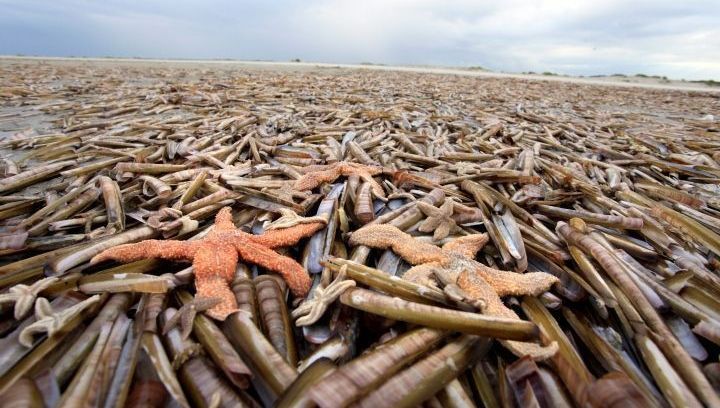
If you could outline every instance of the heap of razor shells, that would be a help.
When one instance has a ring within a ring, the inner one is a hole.
[[[280,71],[117,64],[17,62],[0,66],[0,399],[16,406],[394,406],[720,406],[720,197],[719,94],[593,86],[565,83],[349,70]],[[207,314],[218,302],[195,296],[195,270],[187,263],[151,258],[124,263],[90,261],[107,249],[148,240],[203,240],[212,232],[215,217],[225,206],[232,209],[234,227],[253,236],[304,222],[324,222],[316,233],[273,253],[297,261],[312,280],[308,294],[299,297],[278,274],[241,257],[230,285],[238,310],[221,320]]]

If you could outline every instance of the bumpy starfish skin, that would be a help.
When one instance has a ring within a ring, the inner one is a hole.
[[[436,286],[437,280],[446,285],[456,285],[465,296],[476,305],[482,305],[482,310],[485,314],[520,320],[519,316],[512,310],[505,306],[500,297],[511,295],[539,295],[548,290],[558,279],[552,275],[540,272],[520,274],[491,268],[474,260],[475,255],[488,241],[487,234],[479,234],[462,237],[447,243],[442,248],[420,241],[391,225],[378,224],[364,227],[352,234],[349,242],[353,245],[363,245],[383,249],[391,249],[411,264],[416,265],[405,273],[404,278],[420,284]],[[555,342],[545,347],[532,343],[512,341],[501,341],[502,344],[518,356],[530,355],[533,359],[540,360],[550,357],[558,350]]]
[[[393,173],[393,183],[399,188],[403,188],[408,190],[412,187],[417,186],[427,188],[440,188],[441,186],[435,182],[429,179],[424,177],[417,174],[413,174],[406,170],[398,170]]]
[[[307,166],[302,170],[306,173],[295,182],[294,188],[300,191],[311,190],[327,182],[331,182],[342,176],[358,175],[364,181],[371,183],[373,194],[378,197],[385,197],[384,191],[381,185],[371,177],[380,174],[384,170],[380,167],[364,165],[362,164],[342,161],[328,165],[319,165]]]
[[[292,313],[292,318],[297,318],[296,323],[297,326],[307,326],[313,324],[319,320],[325,312],[330,304],[332,304],[345,290],[356,286],[356,282],[352,280],[345,280],[347,267],[345,264],[340,270],[335,280],[326,286],[317,286],[314,292],[314,297],[311,299],[307,299],[297,308]]]
[[[295,296],[304,297],[310,289],[311,281],[307,271],[293,259],[276,253],[274,249],[296,244],[299,240],[313,234],[325,226],[325,222],[300,223],[289,228],[267,231],[261,235],[252,235],[237,229],[233,223],[230,208],[226,207],[218,212],[213,229],[202,239],[195,241],[148,240],[133,244],[121,245],[107,250],[94,257],[90,263],[112,260],[127,262],[150,258],[193,261],[197,297],[221,299],[220,303],[208,310],[207,314],[215,319],[222,320],[237,310],[237,303],[234,295],[229,286],[234,276],[238,258],[281,274]]]
[[[21,330],[18,340],[25,347],[32,347],[35,333],[47,333],[48,337],[51,337],[61,330],[73,319],[80,314],[87,308],[100,301],[100,295],[95,295],[74,305],[57,312],[53,310],[49,302],[44,298],[39,298],[35,304],[35,314],[36,320]]]
[[[266,232],[267,231],[278,229],[283,229],[293,227],[299,224],[305,224],[319,222],[327,223],[327,217],[323,216],[303,217],[299,215],[292,210],[288,209],[280,209],[279,211],[282,217],[280,217],[265,227]]]
[[[422,232],[429,232],[433,231],[433,239],[436,241],[445,238],[452,232],[458,229],[456,222],[451,217],[453,213],[454,203],[452,200],[446,199],[440,208],[422,201],[418,201],[417,204],[418,208],[427,216],[426,220],[419,226],[418,230]]]
[[[167,334],[171,329],[179,324],[181,327],[181,334],[183,339],[187,339],[192,331],[193,323],[198,312],[203,312],[217,305],[221,300],[218,298],[203,298],[197,297],[190,302],[185,304],[172,315],[166,322],[163,328],[163,334]]]
[[[29,286],[22,284],[18,284],[9,289],[8,293],[4,294],[0,294],[0,305],[6,303],[15,303],[14,316],[16,320],[22,319],[32,308],[39,294],[59,280],[55,277],[48,277],[35,282]]]
[[[294,189],[294,181],[289,181],[284,183],[283,183],[281,187],[275,190],[275,192],[279,198],[285,201],[290,202],[294,202],[294,195],[300,193]]]
[[[468,258],[473,259],[479,250],[485,246],[489,240],[489,236],[486,234],[474,234],[471,235],[460,237],[448,242],[443,245],[443,250],[456,252]]]

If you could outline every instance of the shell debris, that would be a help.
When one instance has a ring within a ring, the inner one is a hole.
[[[154,406],[434,406],[438,403],[485,406],[720,406],[720,125],[718,93],[605,86],[566,82],[301,66],[262,68],[234,64],[158,63],[138,61],[53,61],[0,59],[0,399],[18,406],[150,404]]]

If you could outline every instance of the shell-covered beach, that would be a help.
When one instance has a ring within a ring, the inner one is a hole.
[[[332,66],[91,60],[12,59],[0,60],[0,398],[4,406],[144,406],[406,407],[720,406],[720,93],[710,90],[487,75]]]

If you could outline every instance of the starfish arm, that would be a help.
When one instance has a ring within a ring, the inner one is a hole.
[[[457,284],[471,299],[479,301],[485,304],[484,314],[518,320],[521,320],[517,314],[511,309],[506,307],[498,295],[490,285],[475,274],[467,271],[462,271],[458,278]],[[542,346],[534,343],[513,341],[500,341],[504,346],[516,355],[520,357],[527,355],[533,359],[538,361],[543,360],[552,356],[557,352],[558,346],[556,342],[553,342],[547,346]]]
[[[383,172],[383,168],[379,166],[374,166],[366,165],[359,163],[350,162],[345,165],[350,168],[354,168],[358,172],[364,172],[372,176],[378,175]]]
[[[434,217],[428,217],[422,222],[418,228],[419,232],[425,232],[425,233],[434,231],[435,230],[440,226],[442,221],[438,218]]]
[[[447,237],[454,228],[454,222],[453,224],[447,223],[441,223],[435,230],[433,234],[433,239],[434,241],[438,241]]]
[[[219,276],[208,276],[206,277],[196,277],[195,281],[196,289],[196,297],[203,298],[216,298],[220,300],[218,304],[206,311],[206,314],[214,319],[223,321],[231,314],[238,310],[237,301],[235,296],[226,280]]]
[[[358,175],[363,180],[371,183],[373,192],[377,197],[385,197],[384,191],[379,183],[372,178],[373,175],[381,174],[383,168],[375,166],[368,166],[357,163],[338,162],[331,165],[308,166],[302,171],[304,175],[294,183],[295,189],[300,191],[311,190],[320,185],[326,182],[331,182],[342,176]]]
[[[108,260],[114,260],[125,263],[144,259],[157,258],[171,260],[192,260],[198,247],[196,242],[171,240],[147,240],[137,243],[120,245],[106,250],[92,258],[90,263],[93,264]]]
[[[329,164],[322,165],[320,164],[304,166],[304,167],[298,169],[298,172],[301,174],[315,173],[316,172],[328,170],[337,168],[338,167],[338,163],[334,163],[327,165]]]
[[[422,232],[429,232],[434,231],[433,238],[436,241],[445,238],[453,231],[457,229],[457,226],[455,222],[451,217],[453,209],[453,200],[446,199],[444,204],[439,209],[432,205],[421,201],[417,202],[417,206],[427,217],[423,223],[419,226],[418,230]]]
[[[187,339],[192,331],[193,326],[195,318],[197,314],[197,311],[193,310],[180,316],[181,334],[184,339]]]
[[[293,202],[293,194],[295,191],[293,187],[294,183],[292,180],[287,182],[283,183],[281,187],[275,190],[275,192],[279,198],[286,201]]]
[[[483,301],[486,305],[484,313],[490,315],[515,319],[520,320],[516,313],[505,306],[500,297],[488,283],[480,277],[473,273],[466,270],[464,270],[458,275],[457,284],[470,298]]]
[[[224,207],[216,214],[215,221],[213,228],[213,231],[218,232],[234,231],[236,228],[234,224],[230,207]]]
[[[187,311],[176,310],[174,314],[165,322],[162,333],[165,335],[173,328],[180,325],[181,329],[181,335],[183,339],[187,339],[192,331],[192,321],[194,321],[195,313]],[[192,320],[188,316],[192,313]],[[191,320],[190,324],[188,324],[188,320]]]
[[[301,305],[302,309],[300,307],[293,311],[293,317],[297,319],[295,323],[297,327],[312,325],[320,319],[327,309],[328,305],[321,303],[312,303],[305,305],[306,304]]]
[[[297,190],[302,191],[311,190],[319,186],[324,183],[335,181],[341,174],[339,167],[331,167],[326,169],[306,173],[301,178],[296,180],[294,187]]]
[[[234,276],[238,260],[238,253],[232,244],[221,244],[212,247],[206,246],[198,250],[193,262],[196,289],[197,289],[196,297],[203,298],[219,298],[220,302],[208,310],[207,314],[214,319],[223,320],[230,314],[238,310],[237,301],[229,286]]]
[[[475,271],[477,275],[489,284],[496,292],[500,297],[510,295],[514,296],[525,295],[537,296],[549,290],[554,283],[558,282],[558,278],[552,275],[542,272],[519,273],[499,270],[477,263],[477,267]]]
[[[46,277],[34,283],[29,287],[25,285],[17,285],[10,289],[11,294],[16,295],[14,311],[14,319],[19,320],[29,313],[34,305],[39,294],[59,280],[57,277]],[[0,295],[0,303],[4,303],[2,299],[2,295]]]
[[[443,245],[443,250],[455,252],[460,254],[470,259],[474,259],[478,251],[484,247],[489,240],[489,236],[485,233],[481,234],[474,234],[457,238]]]
[[[8,293],[0,294],[0,305],[3,304],[10,303],[14,303],[22,296],[19,294],[10,292]]]
[[[426,286],[437,287],[437,280],[435,274],[441,267],[439,263],[432,262],[414,266],[406,271],[403,275],[402,278],[411,282]]]
[[[14,318],[18,320],[22,319],[32,308],[36,298],[38,291],[33,291],[32,288],[22,284],[18,284],[10,289],[8,294],[0,294],[0,304],[14,303]],[[33,287],[38,284],[37,283],[33,285]]]
[[[323,229],[327,225],[322,222],[314,222],[312,223],[301,223],[288,228],[271,230],[266,231],[261,235],[252,235],[244,233],[252,241],[258,244],[271,249],[295,245],[302,239],[310,236]]]
[[[18,298],[15,304],[14,313],[14,318],[19,321],[29,313],[35,303],[36,299],[36,295],[32,293],[27,293],[27,294]]]
[[[54,314],[53,310],[48,300],[44,298],[41,298],[36,301],[35,306],[35,316],[38,321],[43,319],[52,317]]]
[[[20,333],[18,338],[18,342],[25,347],[29,348],[33,346],[35,334],[40,333],[47,332],[48,330],[49,318],[47,321],[43,320],[39,320],[25,327]]]
[[[319,215],[308,217],[303,217],[297,214],[293,210],[287,209],[280,209],[281,217],[266,226],[265,230],[267,231],[279,229],[285,229],[301,224],[308,224],[320,222],[320,223],[327,224],[327,215]]]
[[[427,217],[433,218],[437,218],[442,216],[442,212],[438,208],[431,204],[421,201],[416,201],[416,205],[421,212]]]
[[[412,237],[408,234],[393,226],[385,224],[374,224],[362,228],[354,232],[350,239],[350,245],[365,245],[373,248],[384,249],[390,248],[396,253],[411,264],[416,265],[431,262],[440,262],[446,258],[439,247],[425,243]]]
[[[34,294],[37,295],[59,281],[59,278],[55,277],[47,277],[35,282],[31,287]]]
[[[291,258],[278,254],[271,249],[255,242],[237,238],[235,242],[235,246],[241,259],[278,273],[281,275],[294,295],[298,297],[305,297],[309,291],[312,283],[308,273],[301,265]]]
[[[266,230],[276,229],[280,229],[283,227],[275,227],[278,225],[287,225],[291,226],[296,224],[301,217],[294,211],[288,208],[280,208],[279,211],[281,216],[266,226]]]
[[[305,299],[302,304],[291,313],[292,317],[297,319],[296,326],[305,326],[313,324],[322,317],[329,305],[336,301],[339,296],[346,290],[357,285],[354,280],[346,280],[347,270],[347,265],[344,265],[340,270],[335,280],[326,287],[320,286],[316,287],[312,299]]]
[[[191,302],[186,303],[167,320],[163,328],[163,334],[167,334],[170,330],[179,324],[181,327],[181,334],[183,339],[187,339],[192,331],[195,318],[198,312],[203,312],[221,303],[222,299],[215,297],[202,297],[198,295]],[[208,285],[205,285],[204,290],[207,290]]]
[[[34,334],[45,332],[48,337],[52,337],[57,331],[66,325],[67,321],[82,313],[86,308],[100,301],[100,295],[95,295],[60,311],[54,312],[47,299],[39,298],[35,305],[35,313],[36,321],[26,327],[20,332],[18,340],[24,347],[31,347],[34,342]]]

